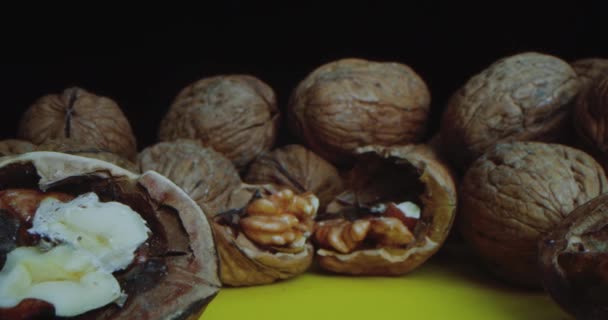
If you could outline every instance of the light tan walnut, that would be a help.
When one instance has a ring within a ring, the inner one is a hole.
[[[28,141],[19,139],[6,139],[0,141],[0,156],[15,155],[33,151],[35,150],[36,146],[32,143]]]

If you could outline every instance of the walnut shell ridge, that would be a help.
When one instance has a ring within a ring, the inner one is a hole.
[[[327,63],[315,69],[300,82],[291,94],[288,109],[288,126],[303,142],[311,150],[334,164],[341,164],[351,162],[356,153],[356,148],[371,145],[391,146],[419,142],[426,131],[431,98],[429,90],[423,79],[409,66],[394,62],[379,62],[353,58],[348,58]]]

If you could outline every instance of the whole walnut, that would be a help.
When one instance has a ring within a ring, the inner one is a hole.
[[[137,173],[141,172],[136,164],[120,155],[96,146],[90,145],[86,142],[70,139],[50,139],[35,147],[36,151],[51,151],[64,153],[102,160],[108,162],[112,163],[130,171]]]
[[[370,61],[362,59],[349,58],[335,61],[322,65],[308,75],[293,91],[288,106],[288,121],[290,128],[311,150],[335,164],[352,162],[356,148],[371,145],[391,146],[419,142],[425,134],[430,106],[430,95],[429,90],[422,78],[409,66],[399,63]]]
[[[577,100],[574,115],[574,125],[577,133],[580,139],[589,150],[596,152],[605,160],[608,155],[608,132],[604,129],[608,123],[608,74],[597,78],[582,91]]]
[[[170,141],[180,138],[195,139],[200,140],[203,145],[210,147],[223,154],[232,161],[239,170],[243,168],[262,153],[271,149],[276,139],[280,116],[274,91],[266,84],[260,80],[250,75],[221,75],[198,80],[180,91],[161,122],[159,130],[159,137],[161,141]]]
[[[250,184],[266,184],[270,183],[281,186],[287,187],[299,193],[308,191],[314,194],[320,201],[320,211],[322,212],[327,204],[344,189],[342,180],[336,168],[331,164],[308,149],[301,145],[291,144],[264,154],[251,164],[244,181]]]
[[[73,87],[65,90],[60,94],[49,94],[38,99],[26,111],[22,116],[18,126],[18,138],[28,140],[36,144],[40,144],[50,139],[69,139],[78,141],[116,153],[132,160],[136,155],[137,151],[136,140],[129,122],[116,102],[106,97],[93,94],[84,89]]]
[[[23,140],[19,139],[6,139],[0,141],[0,156],[15,155],[33,151],[37,148],[35,145],[28,141]]]
[[[596,81],[603,76],[608,76],[608,59],[596,58],[583,58],[570,63],[577,74],[581,83],[582,88],[581,90],[585,88]]]
[[[513,142],[497,144],[476,160],[468,170],[459,189],[460,197],[460,225],[463,236],[485,262],[493,273],[513,284],[534,288],[540,288],[540,277],[537,257],[537,241],[552,230],[577,207],[608,190],[608,181],[602,168],[591,156],[577,149],[560,144],[537,142]]]
[[[204,213],[210,216],[227,210],[231,192],[242,185],[238,173],[231,162],[226,157],[210,148],[205,148],[198,140],[179,139],[171,142],[161,142],[143,149],[137,156],[138,164],[142,172],[153,170],[167,177],[180,187],[203,209]]]
[[[526,52],[500,59],[473,77],[451,96],[441,120],[441,134],[442,144],[455,167],[462,171],[487,149],[500,142],[521,141],[538,141],[555,142],[569,129],[571,107],[580,87],[576,74],[569,64],[554,56],[533,52]]]

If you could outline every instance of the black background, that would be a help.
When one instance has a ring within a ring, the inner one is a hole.
[[[537,51],[555,55],[567,61],[588,57],[608,57],[608,20],[599,1],[558,4],[491,2],[485,5],[426,1],[389,4],[377,1],[359,4],[337,5],[303,3],[282,5],[232,0],[212,5],[202,2],[194,5],[168,8],[162,3],[127,10],[98,4],[87,7],[78,6],[55,13],[31,4],[36,10],[4,9],[0,17],[1,37],[0,91],[1,101],[0,134],[2,138],[14,138],[19,117],[36,98],[75,85],[112,98],[123,108],[135,131],[140,149],[155,142],[158,124],[174,97],[181,88],[202,77],[230,73],[248,73],[256,76],[274,88],[283,111],[291,91],[306,74],[322,64],[339,58],[354,57],[405,63],[415,69],[428,84],[432,95],[432,113],[429,134],[438,128],[439,116],[449,95],[474,74],[501,57],[525,51]],[[279,142],[292,141],[284,130]]]

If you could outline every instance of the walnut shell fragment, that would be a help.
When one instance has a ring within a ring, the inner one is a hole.
[[[446,239],[454,221],[457,202],[456,190],[453,179],[443,163],[437,158],[432,149],[425,145],[409,145],[398,147],[369,146],[356,150],[362,156],[349,174],[346,191],[337,197],[328,207],[325,213],[318,216],[314,240],[317,245],[316,258],[323,269],[333,272],[354,275],[400,275],[408,273],[419,267],[439,249]],[[407,207],[420,209],[416,214],[408,214]]]
[[[263,184],[270,183],[276,185],[287,187],[299,193],[309,191],[319,198],[320,204],[320,211],[322,212],[327,204],[341,192],[343,191],[343,185],[342,180],[337,170],[334,166],[303,146],[292,144],[274,150],[263,154],[254,162],[250,166],[244,181],[250,184]]]
[[[430,106],[430,92],[423,79],[409,66],[393,62],[379,62],[351,58],[334,61],[318,67],[299,83],[291,95],[288,107],[288,122],[291,130],[313,151],[333,163],[341,164],[352,161],[356,148],[371,145],[379,145],[388,146],[419,142],[425,134]]]
[[[172,142],[161,142],[146,148],[138,154],[138,164],[142,171],[153,170],[160,173],[174,182],[188,194],[203,210],[205,214],[210,215],[228,210],[230,193],[241,186],[241,181],[238,173],[231,162],[224,156],[210,148],[204,148],[199,141],[186,139],[179,139]]]
[[[0,158],[0,184],[3,190],[29,191],[39,193],[59,193],[73,197],[91,192],[96,194],[101,202],[116,201],[130,207],[145,220],[151,232],[149,238],[139,247],[137,256],[127,268],[113,273],[127,296],[121,303],[112,303],[76,316],[70,319],[197,319],[217,294],[221,285],[218,276],[218,263],[212,234],[208,221],[200,209],[185,193],[169,180],[155,172],[150,171],[139,175],[104,161],[56,152],[36,152],[15,156]],[[30,312],[41,306],[35,302],[17,306],[27,309],[17,316],[30,315],[34,318],[49,314],[49,309],[43,307],[40,314]],[[3,319],[11,315],[11,309],[0,309],[0,314]],[[0,232],[8,226],[0,223]],[[5,217],[6,211],[1,210],[0,217]],[[17,223],[30,223],[26,220]]]
[[[137,152],[136,140],[129,122],[116,102],[107,97],[95,95],[83,89],[74,87],[66,89],[60,94],[49,94],[38,99],[26,111],[22,116],[18,126],[18,138],[28,140],[36,144],[40,144],[50,139],[66,139],[75,140],[116,153],[130,160],[134,159]]]
[[[537,241],[553,229],[577,207],[607,191],[608,182],[603,169],[591,156],[577,149],[557,144],[534,142],[499,143],[474,162],[466,173],[460,188],[460,207],[461,229],[463,236],[476,252],[486,263],[489,269],[499,277],[513,284],[529,287],[540,287],[540,277],[537,260]]]
[[[553,299],[558,304],[577,319],[608,319],[608,275],[606,271],[608,260],[607,232],[608,228],[608,194],[603,194],[578,207],[562,222],[539,242],[539,257],[543,286]]]
[[[15,155],[33,151],[35,150],[36,146],[30,142],[25,140],[17,139],[6,139],[0,141],[0,156]]]
[[[275,94],[271,87],[255,77],[248,75],[220,75],[199,80],[182,89],[172,103],[167,113],[161,121],[159,132],[160,141],[169,141],[181,138],[200,140],[204,146],[210,147],[228,157],[239,170],[244,168],[247,164],[259,156],[262,152],[270,150],[275,143],[280,117]]]
[[[487,149],[500,142],[519,141],[556,141],[568,130],[570,123],[569,117],[574,100],[579,91],[580,84],[576,74],[569,64],[556,57],[534,52],[526,52],[500,59],[473,77],[451,96],[441,121],[441,135],[442,143],[454,166],[459,170],[463,170]]]
[[[139,173],[140,171],[139,167],[131,161],[113,152],[99,148],[77,140],[67,139],[50,139],[41,144],[36,147],[36,151],[51,151],[64,153],[86,157],[97,159],[112,163],[135,173]]]

